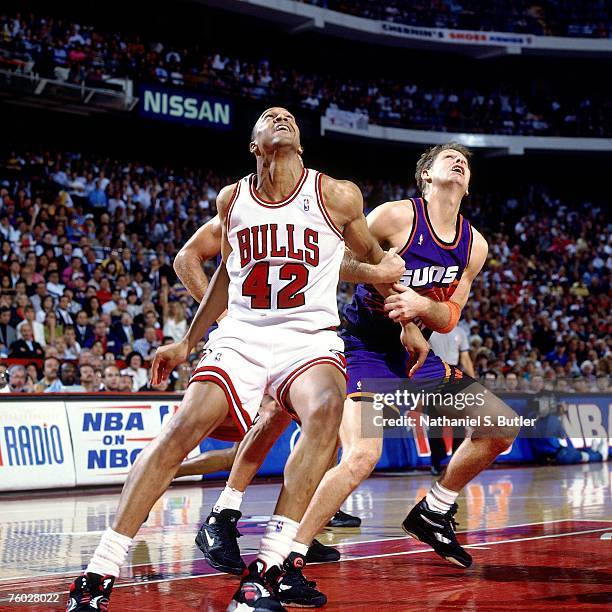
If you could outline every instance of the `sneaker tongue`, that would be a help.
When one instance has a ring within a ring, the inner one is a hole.
[[[292,569],[301,571],[306,565],[306,560],[305,556],[299,553],[295,552],[291,552],[285,561],[283,565],[286,570]]]
[[[224,509],[217,515],[221,518],[230,522],[235,523],[241,518],[242,514],[240,511],[236,510],[228,509]]]

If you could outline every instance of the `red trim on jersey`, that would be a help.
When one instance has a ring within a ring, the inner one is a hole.
[[[286,404],[287,395],[293,382],[306,371],[312,367],[322,364],[328,364],[337,368],[344,376],[348,380],[346,371],[339,356],[336,354],[337,360],[330,356],[318,357],[302,364],[292,371],[279,386],[277,393],[277,400],[280,406],[291,415],[295,414]]]
[[[334,223],[325,205],[322,192],[322,179],[323,175],[322,173],[318,173],[315,180],[315,190],[317,198],[317,203],[322,214],[324,219],[332,231],[342,240],[344,240],[342,232]]]
[[[456,248],[462,236],[463,216],[459,213],[456,225],[456,234],[454,240],[450,243],[442,241],[436,234],[429,219],[426,202],[421,197],[421,203],[423,210],[426,224],[435,243],[442,248],[448,250]]]
[[[468,265],[470,260],[473,241],[473,229],[470,223],[469,228],[469,242],[467,252],[467,256],[465,265],[466,269]]]
[[[235,187],[231,198],[228,207],[226,218],[226,230],[229,235],[231,214],[235,203],[239,194],[241,181],[238,181]]]
[[[411,231],[405,245],[398,251],[397,255],[403,255],[411,245],[416,234],[416,230],[418,221],[418,211],[414,199],[411,198],[410,201],[413,207],[413,211],[414,215],[413,219],[413,223]]]
[[[189,385],[193,382],[211,382],[217,385],[224,391],[228,404],[230,414],[236,426],[243,436],[253,424],[248,413],[243,408],[237,392],[228,374],[222,369],[218,367],[206,365],[196,369],[189,380]],[[244,422],[241,422],[241,417]]]
[[[303,167],[300,177],[290,194],[284,199],[277,201],[269,201],[262,198],[257,192],[254,185],[256,176],[254,173],[249,179],[249,186],[251,197],[259,204],[268,208],[278,208],[289,204],[297,195],[303,186],[308,175],[308,170]]]

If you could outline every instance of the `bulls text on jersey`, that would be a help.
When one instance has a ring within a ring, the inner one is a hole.
[[[241,267],[245,267],[252,261],[271,260],[275,258],[290,259],[302,262],[314,267],[319,265],[319,236],[316,230],[309,228],[297,228],[292,224],[264,224],[239,230],[236,235],[238,242]]]

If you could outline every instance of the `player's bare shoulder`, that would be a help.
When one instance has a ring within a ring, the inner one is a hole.
[[[399,247],[405,244],[407,237],[410,233],[414,222],[414,208],[412,200],[408,199],[389,201],[384,203],[377,207],[368,215],[367,219],[370,230],[384,248]]]
[[[343,180],[335,179],[326,175],[322,175],[321,182],[321,193],[324,205],[332,217],[336,225],[341,228],[354,219],[363,213],[363,199],[360,188],[354,183],[348,180]]]
[[[229,206],[233,199],[237,189],[238,185],[237,182],[225,186],[220,190],[217,196],[216,201],[216,205],[219,218],[223,221],[225,221],[227,213]]]

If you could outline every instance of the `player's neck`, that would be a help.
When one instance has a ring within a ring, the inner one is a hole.
[[[428,212],[429,217],[437,234],[442,237],[454,236],[460,206],[463,195],[447,190],[432,189],[427,198]]]
[[[257,178],[257,192],[266,199],[273,201],[279,201],[290,195],[298,182],[303,170],[303,166],[299,158],[294,151],[288,152],[276,151],[269,156],[258,159]]]

